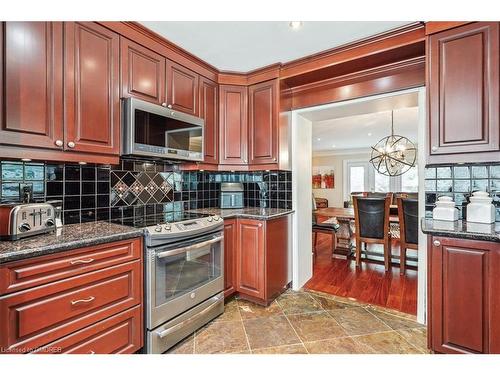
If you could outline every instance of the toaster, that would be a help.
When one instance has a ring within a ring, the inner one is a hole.
[[[244,189],[242,183],[237,183],[232,182],[228,183],[221,183],[220,208],[244,208]]]
[[[53,231],[56,227],[56,215],[54,207],[48,203],[8,203],[4,204],[0,204],[0,240],[16,240],[34,235]]]

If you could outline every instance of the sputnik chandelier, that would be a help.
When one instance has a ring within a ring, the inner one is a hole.
[[[385,137],[378,141],[375,146],[371,146],[372,149],[370,162],[377,171],[382,174],[388,176],[398,176],[404,174],[415,165],[416,157],[416,147],[409,139],[403,136],[394,134],[394,114],[391,110],[391,135]]]

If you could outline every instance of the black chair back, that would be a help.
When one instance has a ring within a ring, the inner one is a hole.
[[[401,199],[402,204],[404,225],[405,233],[405,239],[407,243],[418,244],[418,199],[406,199]]]
[[[357,206],[357,212],[355,213],[356,219],[359,224],[359,236],[365,238],[382,239],[384,238],[385,212],[385,198],[356,198]]]

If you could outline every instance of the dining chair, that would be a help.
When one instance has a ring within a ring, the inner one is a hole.
[[[356,265],[358,268],[361,264],[361,248],[362,244],[383,244],[384,250],[384,264],[386,273],[389,269],[391,264],[391,240],[390,231],[389,212],[392,196],[392,194],[387,194],[385,198],[375,198],[353,197],[354,201],[355,225],[356,257]]]
[[[397,198],[400,232],[400,274],[405,274],[406,266],[406,253],[407,249],[418,250],[418,199],[401,198]]]
[[[318,223],[316,215],[313,211],[312,217],[312,221],[313,243],[313,260],[315,261],[317,253],[316,251],[317,241],[317,233],[322,233],[331,234],[332,238],[332,256],[335,250],[337,240],[336,236],[336,232],[340,226],[338,224],[330,223]]]

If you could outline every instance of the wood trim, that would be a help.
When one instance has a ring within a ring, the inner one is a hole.
[[[218,78],[218,84],[237,85],[241,85],[246,86],[255,84],[259,83],[280,77],[280,71],[282,64],[280,63],[276,63],[268,66],[250,71],[246,73],[236,72],[223,71],[219,73]]]
[[[429,35],[435,33],[443,31],[470,23],[470,21],[430,21],[425,23],[425,35]]]

